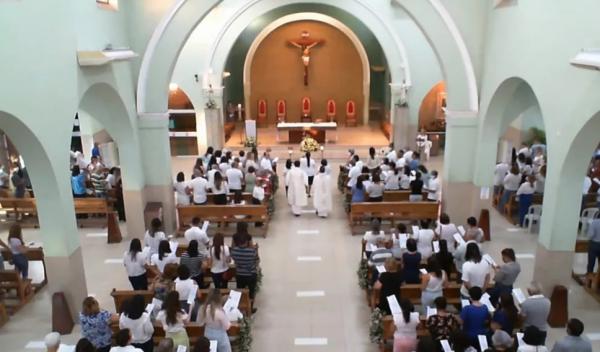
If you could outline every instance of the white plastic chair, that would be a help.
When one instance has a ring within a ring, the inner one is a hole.
[[[423,151],[425,155],[425,160],[428,161],[430,157],[430,153],[432,146],[432,141],[429,141],[429,140],[425,142],[424,150]]]
[[[540,223],[542,212],[542,205],[536,204],[529,206],[527,214],[525,215],[524,222],[527,223],[528,228],[528,232],[532,233],[531,232],[532,226],[534,222],[538,224]]]
[[[600,209],[598,208],[587,208],[582,211],[582,213],[580,219],[581,227],[581,231],[582,235],[587,233],[587,229],[589,225],[590,220],[592,220],[597,217],[600,211]]]

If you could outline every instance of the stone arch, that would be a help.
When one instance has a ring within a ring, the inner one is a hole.
[[[370,84],[370,69],[369,60],[366,51],[361,42],[351,29],[335,18],[318,13],[298,13],[282,17],[268,25],[260,32],[251,45],[245,60],[244,69],[244,84],[245,106],[251,107],[250,96],[251,66],[256,52],[265,38],[272,32],[288,23],[304,20],[308,20],[320,22],[328,24],[336,28],[348,37],[353,44],[357,51],[361,60],[363,76],[363,94],[364,98],[363,107],[363,123],[368,123]]]
[[[498,145],[498,141],[513,120],[526,111],[537,113],[544,116],[538,99],[531,85],[526,81],[519,77],[511,77],[501,82],[492,96],[487,109],[482,115],[478,139],[478,150],[475,180],[477,184],[484,185],[491,184],[494,167],[496,161]]]
[[[194,29],[213,7],[223,0],[202,1],[198,0],[179,0],[170,10],[157,27],[151,38],[143,58],[138,82],[137,97],[137,110],[141,115],[166,112],[168,84],[178,56],[188,38]],[[406,0],[396,0],[396,3],[405,9],[420,27],[432,45],[442,65],[449,91],[449,108],[459,111],[477,111],[478,103],[475,75],[468,52],[455,24],[439,0],[432,0],[417,2]],[[389,24],[363,0],[353,0],[352,3],[359,3],[372,13],[380,24],[389,28]],[[253,4],[271,0],[254,0],[242,6],[248,7]],[[338,2],[333,5],[341,6],[351,2]],[[193,12],[198,16],[188,16]],[[298,0],[289,2],[303,2]]]

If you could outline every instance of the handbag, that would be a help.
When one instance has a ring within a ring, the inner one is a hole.
[[[226,271],[222,273],[223,280],[228,281],[229,281],[234,278],[235,274],[234,270],[230,268]]]

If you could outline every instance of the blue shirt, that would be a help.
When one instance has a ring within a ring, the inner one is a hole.
[[[81,332],[82,336],[88,339],[97,349],[111,346],[112,340],[112,333],[110,325],[111,314],[105,310],[101,310],[98,314],[87,316],[80,313],[79,318],[81,325]]]
[[[409,166],[410,170],[417,170],[420,164],[419,160],[418,159],[414,159],[410,161]]]
[[[513,325],[510,321],[505,311],[501,310],[496,310],[493,315],[493,316],[492,320],[500,325],[502,330],[506,332],[510,335],[512,335],[513,329]]]
[[[588,229],[588,234],[587,234],[590,241],[599,242],[600,244],[600,219],[594,219],[590,225]]]
[[[352,188],[352,197],[351,202],[353,203],[360,202],[364,202],[365,200],[365,191],[364,187],[361,189],[356,188],[356,186],[355,186],[353,187]]]
[[[100,151],[98,147],[93,147],[92,151],[91,152],[92,157],[100,157]]]
[[[71,178],[71,182],[72,190],[75,195],[82,195],[86,194],[85,179],[85,175],[80,173],[78,176],[72,176]]]
[[[476,306],[471,304],[463,308],[460,314],[461,319],[463,320],[463,330],[471,339],[476,340],[478,335],[487,335],[486,321],[490,319],[488,308],[484,305],[480,306]]]

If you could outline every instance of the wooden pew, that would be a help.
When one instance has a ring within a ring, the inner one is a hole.
[[[154,295],[153,291],[147,290],[118,290],[114,289],[111,292],[115,306],[115,311],[120,314],[123,303],[130,299],[134,296],[138,294],[143,296],[146,304],[151,303]],[[242,293],[239,305],[239,310],[246,316],[251,316],[251,306],[249,294],[249,289],[234,289]],[[199,289],[197,296],[201,302],[205,300],[210,290],[208,289]],[[230,289],[220,289],[222,296],[226,297],[229,295]]]
[[[29,214],[32,218],[33,223],[31,224],[35,227],[39,227],[37,217],[36,202],[34,198],[16,198],[0,198],[0,210],[6,211],[7,219],[10,215],[14,215],[15,221],[19,222],[23,222],[25,214]]]
[[[185,324],[186,331],[188,335],[190,342],[190,346],[194,346],[200,337],[204,336],[204,326],[194,322],[189,323]],[[155,345],[158,345],[165,336],[165,332],[162,326],[159,322],[154,322],[153,326],[154,328],[153,341]],[[230,329],[227,332],[229,337],[235,337],[239,336],[240,330],[240,325],[236,322],[232,322]],[[119,330],[119,322],[111,322],[111,329],[113,333],[113,338]]]
[[[393,191],[385,190],[383,196],[383,201],[386,202],[408,202],[409,200],[410,192],[409,190],[405,190]],[[427,192],[422,192],[423,199],[427,199]]]
[[[181,234],[186,230],[194,217],[198,217],[203,221],[207,220],[213,223],[221,224],[222,227],[229,223],[246,222],[251,223],[262,222],[263,237],[266,237],[269,217],[266,204],[260,205],[199,205],[177,206],[177,213],[179,224],[178,233]]]
[[[512,194],[508,202],[505,204],[504,209],[505,216],[511,223],[518,224],[513,217],[518,210],[518,203],[517,199],[516,194]],[[543,204],[543,194],[535,193],[533,196],[531,204]]]
[[[0,302],[0,327],[1,327],[9,320],[9,316],[6,308],[4,304],[5,303]]]
[[[578,283],[594,298],[600,302],[600,264],[599,264],[597,268],[597,272],[592,274],[590,278],[589,286],[586,281],[588,277],[587,273],[585,274],[577,274],[572,270],[572,278]],[[575,253],[588,253],[589,244],[589,240],[580,238],[576,240],[575,249]],[[600,263],[600,260],[598,262]]]
[[[244,200],[246,204],[251,205],[253,201],[252,193],[248,193],[244,192],[243,194],[242,192],[242,200]],[[214,201],[215,195],[211,193],[207,193],[207,200],[208,204],[214,204]],[[234,193],[228,193],[227,198],[228,198],[228,202],[231,202],[234,198]]]
[[[0,289],[7,290],[5,291],[15,290],[16,293],[14,297],[4,297],[5,303],[7,298],[15,298],[17,302],[13,305],[5,305],[11,314],[17,311],[30,301],[34,294],[34,291],[30,279],[22,279],[20,274],[15,270],[5,270],[0,272]]]
[[[403,284],[400,288],[400,297],[410,300],[413,305],[421,305],[421,284]],[[449,304],[453,305],[459,308],[461,307],[460,284],[450,282],[447,287],[443,289],[443,294]],[[371,295],[372,308],[376,307],[379,303],[380,294],[380,290],[376,289],[373,289]]]
[[[389,220],[393,227],[396,220],[421,220],[434,219],[438,217],[440,202],[361,202],[361,203],[352,203],[349,218],[350,225],[352,226],[357,222],[374,217],[381,218],[384,220]]]
[[[87,198],[74,198],[74,206],[76,214],[85,214],[89,215],[98,214],[104,214],[106,217],[106,224],[108,235],[108,243],[119,243],[122,239],[117,216],[115,212],[107,199],[101,198],[85,197]],[[83,227],[83,224],[80,220],[80,227]]]
[[[44,248],[30,248],[29,247],[25,255],[29,261],[41,261],[43,266],[44,278],[42,282],[31,285],[34,287],[35,292],[37,292],[46,285],[47,285],[48,281],[47,271],[43,249]],[[5,261],[12,260],[12,252],[4,248],[0,249],[0,251]]]

